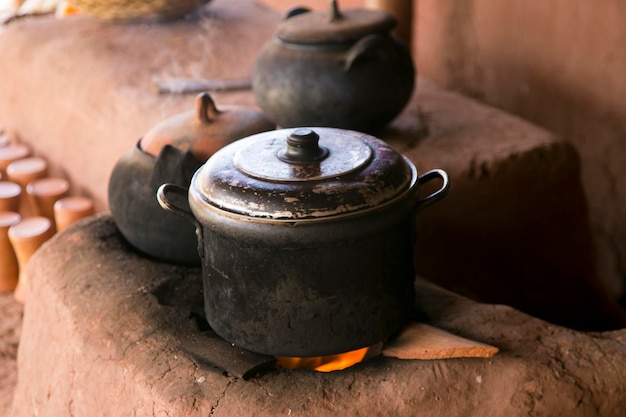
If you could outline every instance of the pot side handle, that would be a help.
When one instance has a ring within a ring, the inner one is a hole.
[[[188,191],[187,189],[172,183],[164,183],[157,190],[157,200],[159,204],[164,210],[183,218],[194,224],[198,229],[199,223],[191,211],[188,207],[183,207],[180,205],[175,203],[174,199],[168,197],[168,194],[175,194],[186,199],[188,198]]]
[[[385,37],[379,34],[371,34],[361,38],[346,52],[343,65],[344,72],[349,72],[358,59],[372,52],[380,49],[380,46],[385,42]]]
[[[311,12],[311,9],[306,7],[298,6],[294,6],[290,8],[289,8],[283,18],[283,20],[286,20],[295,16],[305,13]]]
[[[418,183],[420,186],[437,178],[441,179],[443,183],[439,190],[434,192],[417,203],[416,210],[420,210],[428,206],[444,197],[447,193],[449,188],[449,179],[447,174],[444,170],[440,169],[434,169],[429,171],[422,175],[418,179]]]
[[[157,190],[157,200],[159,204],[164,210],[169,212],[191,222],[195,227],[198,245],[197,250],[201,257],[203,256],[203,229],[201,223],[195,218],[187,203],[184,208],[175,203],[174,200],[168,197],[168,193],[174,194],[188,202],[188,189],[171,183],[164,183]]]

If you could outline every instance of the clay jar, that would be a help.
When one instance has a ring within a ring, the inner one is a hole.
[[[195,109],[175,115],[156,125],[119,159],[113,170],[109,181],[108,196],[110,210],[118,228],[130,245],[146,255],[169,262],[192,265],[200,264],[197,239],[193,225],[176,216],[161,209],[156,199],[157,187],[164,183],[173,183],[187,188],[195,171],[217,150],[234,141],[252,134],[274,129],[276,125],[266,116],[257,110],[241,106],[221,106],[219,110],[207,92],[196,96]]]
[[[332,1],[329,12],[312,12],[300,9],[295,13],[291,13],[278,27],[272,40],[265,45],[258,55],[253,74],[253,91],[258,104],[281,127],[318,126],[343,128],[372,133],[389,123],[406,105],[413,91],[415,73],[409,48],[390,33],[396,25],[396,19],[385,11],[364,9],[348,9],[340,12],[336,1]]]

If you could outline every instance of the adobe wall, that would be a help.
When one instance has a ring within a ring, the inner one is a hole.
[[[623,162],[626,156],[626,105],[623,98],[626,94],[626,80],[623,75],[626,67],[626,51],[623,46],[626,38],[626,4],[618,0],[595,2],[576,0],[516,0],[504,2],[496,0],[469,0],[461,2],[443,2],[436,0],[420,0],[415,39],[419,72],[449,88],[537,123],[576,145],[582,157],[584,186],[589,202],[598,249],[600,273],[614,294],[623,293],[626,258],[626,223],[622,221],[626,214],[626,188],[622,184],[626,166]]]

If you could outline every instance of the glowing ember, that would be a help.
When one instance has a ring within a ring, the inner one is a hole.
[[[345,369],[379,353],[381,343],[376,345],[355,350],[339,354],[315,357],[293,357],[277,356],[277,365],[284,368],[291,369],[301,368],[314,370],[321,372],[328,372]]]

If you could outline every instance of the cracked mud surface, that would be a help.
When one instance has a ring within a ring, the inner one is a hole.
[[[271,370],[247,381],[231,376],[186,354],[180,347],[182,338],[200,330],[189,314],[197,294],[197,271],[152,261],[128,251],[110,218],[105,214],[57,236],[37,254],[32,267],[33,299],[38,300],[26,311],[20,356],[20,381],[38,381],[34,384],[18,384],[12,417],[29,416],[45,410],[47,415],[104,415],[166,416],[283,415],[415,415],[416,409],[426,416],[472,416],[495,415],[521,416],[566,414],[570,416],[620,416],[626,414],[626,382],[622,379],[626,368],[626,330],[602,333],[583,333],[548,324],[504,305],[478,304],[418,279],[416,307],[422,320],[452,333],[499,347],[500,352],[490,360],[473,358],[425,361],[408,361],[378,357],[343,371],[326,374],[303,370]],[[42,373],[49,378],[35,378]]]

